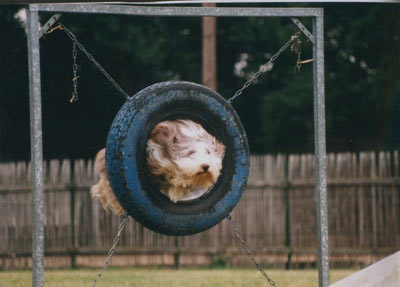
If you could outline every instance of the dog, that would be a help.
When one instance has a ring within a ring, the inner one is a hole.
[[[196,194],[203,194],[209,191],[211,187],[215,184],[221,172],[223,159],[225,154],[225,146],[212,135],[207,132],[200,124],[190,120],[177,120],[171,121],[167,120],[157,124],[151,132],[146,148],[146,158],[147,168],[154,177],[157,186],[162,194],[168,197],[174,204],[181,200],[188,200]],[[91,188],[91,196],[100,200],[103,207],[106,211],[111,211],[116,214],[121,215],[126,212],[119,203],[111,189],[106,172],[105,149],[101,149],[98,153],[95,160],[95,171],[99,176],[99,182]]]

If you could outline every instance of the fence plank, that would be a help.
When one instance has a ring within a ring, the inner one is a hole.
[[[291,264],[302,264],[316,258],[306,250],[314,250],[316,245],[315,200],[315,163],[313,155],[252,155],[250,159],[250,172],[247,189],[237,207],[233,210],[232,215],[248,244],[257,252],[269,250],[292,250]],[[399,152],[375,152],[327,154],[329,226],[330,249],[353,252],[365,250],[398,250],[400,246],[400,214],[399,209],[400,189]],[[60,261],[72,264],[73,258],[67,260],[70,250],[96,250],[105,253],[111,244],[119,224],[119,217],[105,213],[98,202],[92,201],[89,192],[90,186],[97,180],[92,161],[63,159],[44,162],[46,215],[45,228],[46,252],[62,252],[67,256]],[[29,253],[31,248],[30,162],[0,163],[0,243],[0,256]],[[177,238],[183,262],[210,262],[219,256],[228,256],[233,264],[243,266],[247,264],[228,222],[224,221],[202,234]],[[168,252],[176,252],[175,237],[157,234],[145,228],[133,220],[129,220],[119,243],[122,250],[140,250],[148,253],[161,252],[159,257],[145,257],[144,253],[135,259],[125,260],[132,262],[173,262]],[[270,257],[262,255],[264,262],[271,262],[272,258],[287,260],[285,256]],[[6,261],[8,265],[25,265],[17,261]],[[342,255],[333,258],[338,261],[351,257]],[[77,258],[77,262],[91,262],[85,259]]]

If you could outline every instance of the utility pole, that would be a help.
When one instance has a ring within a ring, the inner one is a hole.
[[[203,84],[213,90],[217,91],[217,68],[216,47],[217,43],[216,36],[216,17],[203,17],[202,20],[202,78]],[[202,7],[216,7],[216,3],[204,3]]]

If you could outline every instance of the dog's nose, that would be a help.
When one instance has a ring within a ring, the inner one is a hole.
[[[204,169],[202,170],[206,172],[207,170],[208,172],[209,166],[208,164],[203,164],[200,166]]]

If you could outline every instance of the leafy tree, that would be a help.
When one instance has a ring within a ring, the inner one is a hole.
[[[0,34],[2,38],[0,45],[0,160],[4,159],[25,158],[30,149],[29,132],[29,106],[27,70],[27,56],[26,39],[24,31],[20,24],[14,18],[15,13],[20,9],[17,6],[5,7],[0,6]]]
[[[398,129],[400,122],[400,5],[325,4],[325,54],[327,141],[328,151],[337,151],[398,148],[400,141]],[[201,82],[201,18],[159,17],[131,17],[127,16],[64,14],[61,19],[128,94],[132,94],[153,83],[171,79]],[[124,99],[90,61],[78,51],[79,80],[78,84],[79,102],[69,104],[72,90],[72,42],[62,31],[55,31],[41,39],[44,148],[45,157],[91,157],[104,145],[109,127]],[[234,103],[246,129],[252,153],[313,152],[312,64],[303,65],[299,73],[292,72],[298,56],[288,50],[278,59],[273,68],[242,94]],[[14,17],[21,6],[4,6],[0,7],[0,31],[3,40],[0,46],[0,160],[30,159],[27,52],[24,29]],[[218,18],[218,92],[226,98],[231,97],[261,65],[285,43],[296,30],[289,18]],[[312,45],[302,36],[302,59],[312,58]],[[312,21],[301,19],[310,29]],[[50,14],[42,14],[44,21]]]

